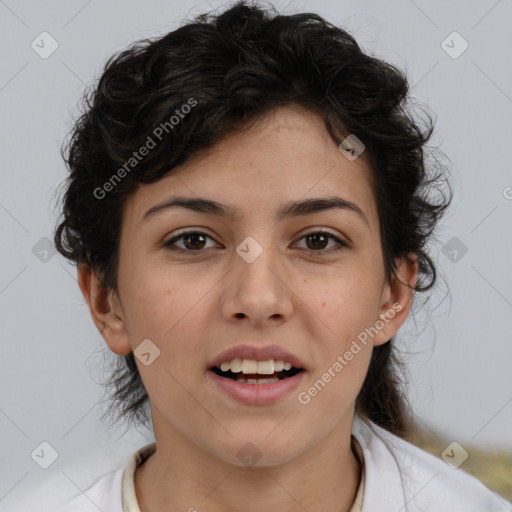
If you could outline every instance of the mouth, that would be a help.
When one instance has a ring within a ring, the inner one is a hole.
[[[219,354],[207,364],[206,375],[214,387],[212,388],[224,395],[246,405],[259,406],[275,404],[290,397],[292,392],[298,387],[308,371],[301,359],[282,347],[277,345],[258,346],[258,345],[245,344],[231,347]]]
[[[248,360],[236,360],[224,363],[220,367],[216,366],[211,367],[210,370],[219,376],[243,384],[269,384],[290,378],[305,370],[302,368],[298,368],[282,361],[278,361],[268,360],[264,361]]]
[[[305,368],[294,366],[289,362],[278,360],[267,360],[243,359],[236,358],[222,363],[218,366],[214,365],[209,367],[207,375],[216,390],[220,390],[225,396],[247,405],[254,406],[263,406],[277,403],[289,396],[300,384],[306,372]]]

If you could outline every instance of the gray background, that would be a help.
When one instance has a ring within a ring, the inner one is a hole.
[[[2,349],[0,399],[0,511],[36,509],[43,512],[90,485],[98,477],[126,462],[135,449],[153,439],[150,432],[108,432],[100,422],[102,389],[97,383],[106,345],[94,325],[76,281],[76,270],[58,254],[45,253],[45,237],[51,238],[57,215],[53,207],[56,189],[67,173],[58,153],[85,85],[98,77],[106,58],[136,39],[158,35],[177,27],[182,19],[224,4],[218,2],[69,0],[65,2],[0,0],[0,72],[1,152],[0,223],[2,237],[0,295]],[[510,160],[512,99],[512,0],[452,1],[401,0],[385,1],[321,1],[273,2],[282,13],[314,11],[350,31],[366,50],[406,69],[416,98],[427,103],[438,118],[433,144],[438,144],[451,161],[456,198],[431,251],[440,268],[439,286],[427,305],[427,313],[418,313],[401,329],[400,343],[408,352],[411,401],[418,419],[433,432],[465,445],[512,447],[512,337],[509,329],[512,317],[511,226],[512,222],[512,177]],[[44,60],[30,45],[45,30],[59,43],[56,51]],[[45,441],[58,452],[58,459],[44,470],[30,456]],[[470,46],[456,59],[445,51],[459,52],[462,42],[449,36],[456,30]],[[453,236],[468,249],[466,254],[452,252]],[[451,293],[443,301],[448,284]]]

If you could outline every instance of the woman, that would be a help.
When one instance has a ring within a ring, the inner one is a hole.
[[[393,338],[411,310],[414,292],[426,292],[436,281],[436,269],[425,248],[452,195],[433,201],[431,192],[446,181],[441,167],[436,175],[425,165],[423,150],[434,128],[421,131],[406,109],[408,86],[404,75],[391,65],[364,54],[351,36],[314,14],[277,16],[241,1],[218,16],[204,15],[159,39],[143,41],[109,60],[75,127],[65,158],[71,171],[63,204],[63,218],[54,235],[58,251],[78,265],[79,284],[97,328],[121,363],[112,380],[114,409],[121,419],[149,421],[145,408],[149,404],[156,441],[136,451],[127,466],[109,473],[59,511],[157,512],[167,510],[399,511],[502,511],[506,503],[471,477],[403,441],[410,422],[393,352]]]

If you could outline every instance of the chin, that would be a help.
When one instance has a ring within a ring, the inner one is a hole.
[[[297,446],[290,446],[290,439],[282,437],[274,436],[271,440],[268,434],[271,430],[263,429],[258,430],[254,429],[254,433],[248,432],[229,440],[225,452],[220,457],[228,463],[241,468],[257,468],[277,466],[287,463],[295,458],[306,448]]]

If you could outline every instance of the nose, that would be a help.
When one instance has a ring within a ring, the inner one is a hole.
[[[293,309],[293,284],[289,282],[290,278],[286,273],[284,265],[279,264],[279,254],[274,254],[271,247],[267,247],[257,258],[250,262],[235,252],[233,270],[228,274],[222,304],[222,315],[230,321],[246,321],[258,327],[274,326],[287,321],[291,316]]]

